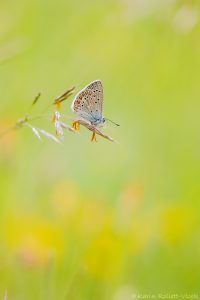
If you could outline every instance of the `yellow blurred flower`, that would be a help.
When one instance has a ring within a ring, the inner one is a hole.
[[[56,259],[60,257],[61,251],[61,237],[59,228],[54,225],[48,221],[40,218],[41,217],[34,215],[22,214],[20,215],[10,215],[6,218],[6,222],[5,226],[6,230],[6,237],[9,249],[16,254],[23,263],[29,266],[45,265],[52,259]]]
[[[108,212],[106,209],[104,202],[97,201],[94,199],[90,200],[86,200],[82,209],[81,221],[81,226],[83,231],[88,234],[95,234],[100,233],[106,222]]]
[[[195,211],[190,208],[187,206],[174,206],[176,205],[169,207],[165,208],[161,214],[161,220],[160,233],[162,238],[167,241],[172,243],[173,244],[181,243],[182,242],[187,241],[187,239],[191,237],[197,228],[197,217]]]
[[[129,182],[125,187],[122,192],[119,199],[116,210],[116,215],[118,230],[121,231],[129,231],[130,227],[132,226],[132,222],[134,218],[133,215],[141,203],[144,191],[143,187],[139,184],[135,182]]]
[[[13,151],[12,150],[14,143],[16,139],[16,130],[13,130],[12,128],[16,121],[16,120],[6,118],[8,119],[5,119],[1,120],[0,125],[1,130],[0,133],[0,149],[3,154],[8,154]]]
[[[123,250],[124,248],[122,242],[118,236],[107,227],[91,244],[87,252],[85,262],[86,268],[89,272],[98,277],[106,279],[110,279],[118,275],[122,267],[123,257]]]
[[[78,205],[79,196],[78,188],[74,182],[65,180],[61,182],[56,185],[53,193],[52,200],[54,208],[58,214],[66,216],[66,215],[71,216],[72,216],[75,211],[76,210]]]

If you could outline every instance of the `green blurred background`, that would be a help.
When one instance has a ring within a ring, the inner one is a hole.
[[[102,79],[105,91],[104,115],[119,123],[120,128],[110,124],[103,130],[117,140],[115,144],[98,137],[98,143],[90,143],[91,133],[82,127],[80,136],[66,131],[64,143],[60,145],[49,140],[39,141],[28,128],[12,131],[0,139],[0,299],[8,290],[8,299],[89,300],[131,300],[146,294],[153,294],[158,300],[160,292],[167,300],[173,292],[180,296],[185,293],[191,294],[200,292],[200,239],[199,220],[200,206],[199,202],[200,190],[200,107],[199,103],[200,93],[200,1],[116,0],[86,1],[44,0],[0,0],[0,84],[1,97],[0,114],[0,126],[2,131],[28,111],[33,97],[41,90],[42,97],[32,112],[37,116],[58,95],[73,85],[77,85],[77,91],[94,79]],[[61,106],[69,124],[73,117],[70,107],[72,97]],[[42,128],[54,132],[50,118],[33,123]],[[47,113],[53,114],[53,107]]]

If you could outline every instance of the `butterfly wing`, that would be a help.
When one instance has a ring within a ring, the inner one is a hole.
[[[72,104],[72,110],[78,114],[78,115],[87,120],[91,122],[94,122],[102,119],[103,101],[103,89],[102,82],[99,80],[95,80],[88,85],[76,95],[74,100]]]

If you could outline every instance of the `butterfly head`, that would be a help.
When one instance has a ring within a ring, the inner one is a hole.
[[[106,120],[105,119],[104,117],[100,117],[102,118],[97,118],[93,121],[91,122],[93,126],[94,124],[95,126],[104,124]]]

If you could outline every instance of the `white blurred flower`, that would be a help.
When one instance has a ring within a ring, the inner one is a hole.
[[[119,287],[115,293],[114,292],[113,300],[128,300],[137,299],[137,295],[136,291],[130,286],[128,285],[124,285],[120,287]]]
[[[155,11],[159,9],[163,9],[162,10],[166,9],[166,7],[171,5],[175,3],[177,1],[175,0],[120,0],[125,9],[125,14],[126,20],[136,20],[145,17],[149,15]]]
[[[173,26],[176,32],[182,34],[186,34],[190,32],[197,24],[199,20],[199,12],[194,7],[187,5],[183,5],[177,12],[174,18],[173,22]]]

